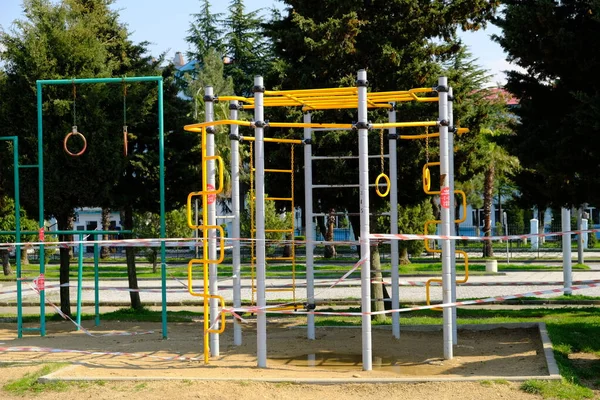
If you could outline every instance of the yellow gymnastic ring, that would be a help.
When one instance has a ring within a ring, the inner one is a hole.
[[[376,186],[376,193],[381,197],[385,197],[389,194],[391,186],[391,183],[389,178],[386,174],[382,173],[376,178],[375,184]],[[386,182],[387,187],[386,188],[386,192],[382,193],[379,188],[379,182],[382,177]]]
[[[427,167],[423,169],[423,185],[425,192],[429,192],[430,191],[431,183],[431,179],[429,167],[428,169]]]

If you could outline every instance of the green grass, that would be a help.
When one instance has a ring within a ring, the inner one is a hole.
[[[545,399],[566,399],[577,400],[590,399],[594,397],[594,393],[591,389],[569,382],[564,379],[560,381],[551,381],[529,380],[523,383],[520,387],[525,392],[542,396]]]
[[[29,373],[19,379],[11,381],[3,386],[3,390],[12,394],[22,396],[33,394],[37,394],[48,391],[60,392],[68,390],[69,385],[64,382],[52,382],[43,384],[38,382],[38,379],[42,376],[49,374],[67,365],[62,363],[53,363],[49,364],[43,365],[41,369],[33,373]]]

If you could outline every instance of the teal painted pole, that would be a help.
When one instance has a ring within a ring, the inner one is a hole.
[[[96,242],[94,245],[94,275],[95,305],[95,326],[100,326],[99,302],[100,301],[99,296],[99,246]],[[94,240],[97,240],[97,235],[94,235]]]
[[[14,184],[15,222],[15,231],[8,234],[15,235],[15,243],[21,243],[20,208],[19,178],[18,151],[18,139],[15,135],[8,137],[0,137],[1,141],[13,141],[13,170]],[[23,331],[22,308],[22,282],[20,278],[22,273],[21,268],[20,250],[21,246],[17,244],[15,252],[16,258],[17,295],[17,324],[18,338],[22,338]]]
[[[165,208],[165,177],[164,154],[164,130],[163,107],[163,81],[162,78],[158,81],[158,113],[159,135],[159,158],[160,188],[160,237],[165,239],[166,235]],[[161,277],[162,311],[162,325],[163,339],[168,339],[167,326],[167,305],[166,282],[166,245],[164,241],[161,241]]]
[[[134,77],[112,78],[93,78],[71,79],[49,80],[38,80],[37,83],[38,86],[45,85],[70,85],[74,83],[79,84],[107,83],[135,82],[145,82],[162,81],[162,77],[158,76],[146,76],[144,77]]]
[[[15,231],[16,229],[15,240],[17,243],[21,243],[20,198],[20,191],[18,162],[18,139],[15,137],[13,141],[13,157],[14,179],[14,187],[15,193],[14,197],[15,207]],[[22,293],[22,269],[20,253],[21,246],[18,244],[15,251],[16,265],[18,308],[17,312],[18,332],[18,337],[21,338],[23,330]]]
[[[81,325],[81,314],[82,292],[82,286],[83,264],[83,257],[84,247],[82,241],[83,241],[83,237],[80,233],[79,238],[80,242],[78,246],[78,275],[77,282],[78,280],[77,293],[77,316],[76,321],[78,325]],[[79,331],[79,326],[77,328]]]
[[[36,81],[37,93],[38,142],[38,188],[39,221],[38,227],[43,230],[44,226],[44,179],[43,156],[43,124],[42,83]],[[46,335],[45,322],[45,291],[40,291],[40,334],[42,337]],[[39,251],[40,274],[45,274],[45,250],[44,245],[41,245]]]

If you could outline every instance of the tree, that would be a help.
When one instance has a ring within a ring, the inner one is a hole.
[[[210,9],[211,6],[209,0],[200,0],[200,13],[192,14],[193,20],[188,30],[189,36],[186,37],[186,41],[194,48],[187,54],[190,59],[194,59],[198,61],[203,68],[204,66],[204,59],[209,51],[213,50],[223,56],[225,48],[223,41],[223,29],[221,28],[223,13],[212,13]]]
[[[198,149],[196,135],[188,135],[181,129],[189,112],[189,103],[177,97],[173,68],[159,69],[160,58],[153,64],[151,55],[146,55],[146,43],[134,44],[128,38],[129,34],[115,12],[110,10],[111,0],[64,0],[57,4],[47,0],[25,0],[25,19],[16,22],[13,31],[0,33],[0,42],[6,50],[2,54],[6,76],[3,92],[12,100],[6,103],[0,130],[3,136],[10,127],[10,134],[20,136],[23,163],[35,164],[37,160],[37,141],[35,80],[39,79],[163,74],[165,82],[165,129],[167,184],[167,204],[177,208],[186,196],[181,192],[190,188],[190,182],[198,177],[198,167],[188,163],[188,157]],[[59,229],[72,230],[73,208],[95,206],[124,211],[124,229],[131,228],[133,208],[158,210],[158,157],[156,88],[126,84],[113,86],[100,85],[45,87],[43,97],[45,136],[45,214],[57,218]],[[88,136],[88,150],[80,157],[74,158],[65,154],[61,145],[65,135],[75,123]],[[22,194],[24,209],[37,213],[37,178],[25,176]],[[60,284],[68,283],[70,253],[67,249],[61,249]],[[130,125],[129,142],[130,154],[126,157],[115,157],[123,152],[123,125]],[[137,286],[133,253],[127,249],[130,286]],[[70,314],[69,287],[61,287],[61,310]],[[128,117],[126,122],[123,113],[125,91],[128,99],[126,110]],[[139,306],[139,295],[133,293],[132,302]]]
[[[260,10],[246,12],[243,0],[231,0],[228,10],[229,14],[224,21],[226,32],[224,38],[228,60],[225,69],[225,73],[232,77],[236,94],[244,96],[251,96],[255,75],[264,75],[267,71],[271,61],[270,48],[261,26]]]
[[[186,208],[182,208],[170,211],[165,215],[166,231],[166,236],[170,238],[188,238],[192,237],[193,231],[188,227],[187,223]],[[160,237],[160,215],[152,212],[134,213],[134,230],[139,238],[155,238]],[[157,273],[158,247],[154,247],[145,248],[144,251],[148,259],[152,264],[153,272]]]
[[[496,2],[474,0],[448,2],[444,1],[421,2],[415,1],[311,1],[286,0],[287,9],[285,15],[266,24],[266,32],[271,40],[276,61],[269,76],[268,86],[284,89],[354,86],[356,70],[367,68],[370,91],[381,91],[405,89],[417,86],[435,86],[437,77],[442,74],[441,62],[447,61],[461,49],[456,33],[457,28],[476,29],[484,25],[496,7]],[[399,203],[405,205],[417,204],[424,198],[420,179],[425,150],[424,143],[417,141],[400,141],[398,145],[399,161],[398,171]],[[322,133],[315,137],[312,144],[313,154],[330,155],[351,155],[357,152],[357,134],[334,131]],[[319,191],[314,212],[327,213],[329,209],[346,210],[355,214],[359,209],[357,190],[341,189],[333,191]],[[357,183],[356,171],[359,164],[354,161],[328,160],[320,162],[318,168],[328,172],[318,176],[322,184]],[[406,104],[400,107],[404,120],[431,120],[432,108]],[[313,120],[333,122],[346,122],[356,119],[350,112],[319,112],[313,114]],[[372,195],[374,210],[385,210],[385,201]],[[372,160],[370,182],[374,181],[379,171],[378,160]],[[374,134],[370,136],[370,149],[379,149],[379,137]],[[385,120],[385,113],[375,111],[370,117],[371,121]],[[291,134],[288,130],[271,130],[272,135],[284,137]],[[352,217],[351,222],[355,232],[359,232],[358,217]],[[299,120],[299,112],[293,111],[286,118]],[[268,158],[285,157],[269,152]],[[424,133],[414,129],[402,133]],[[299,184],[299,194],[305,189]]]
[[[16,228],[15,207],[15,203],[13,199],[2,195],[0,198],[0,231],[14,231]],[[3,269],[3,272],[5,276],[12,274],[12,270],[10,265],[9,258],[10,249],[6,247],[0,247],[0,257]],[[33,231],[37,230],[37,222],[27,217],[25,211],[21,208],[20,214],[21,231]],[[15,243],[16,239],[16,235],[0,235],[0,243]],[[21,235],[21,242],[30,242],[36,239],[30,235]],[[22,247],[21,252],[26,255],[26,249]],[[15,257],[20,257],[21,255],[15,253]]]
[[[599,127],[596,122],[599,116],[598,106],[600,96],[594,83],[600,62],[598,51],[600,47],[600,38],[597,33],[600,28],[600,3],[593,1],[564,1],[537,0],[529,2],[507,1],[499,17],[493,21],[502,29],[502,33],[493,37],[503,48],[507,54],[507,60],[520,67],[520,71],[512,70],[507,73],[507,89],[520,100],[520,107],[515,111],[520,120],[515,135],[506,139],[510,151],[520,158],[523,169],[514,180],[521,189],[521,199],[524,204],[540,206],[578,206],[586,202],[600,203],[600,192],[596,189],[600,183],[600,177],[597,173],[600,143]]]

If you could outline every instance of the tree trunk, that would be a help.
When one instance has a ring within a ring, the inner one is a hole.
[[[21,265],[29,265],[28,250],[27,246],[22,246],[20,250],[21,254],[20,253],[21,261]]]
[[[7,249],[4,249],[0,250],[0,256],[2,260],[3,272],[5,276],[11,275],[13,273],[11,267],[9,257],[9,250]]]
[[[135,260],[135,248],[131,247],[126,247],[125,249],[127,266],[128,283],[130,289],[138,289],[137,274]],[[131,207],[127,207],[124,211],[123,221],[124,223],[123,230],[131,230],[133,227],[133,211]],[[135,291],[130,291],[131,308],[138,310],[142,308],[139,292]]]
[[[292,238],[292,235],[286,235],[286,240],[288,241],[283,247],[283,257],[291,257],[292,255],[292,246],[291,242]]]
[[[153,273],[157,273],[157,266],[158,252],[157,248],[153,248],[151,249],[152,255],[152,269]]]
[[[110,209],[106,208],[102,208],[101,221],[101,226],[103,230],[109,230],[110,228]],[[102,259],[106,259],[110,256],[110,251],[109,247],[103,246],[102,245],[100,252],[100,258]],[[103,235],[103,239],[106,240],[110,240],[109,235]]]
[[[402,265],[407,265],[411,263],[408,256],[408,251],[406,247],[402,247],[401,249],[400,247],[400,255],[399,264]]]
[[[334,236],[335,214],[334,216],[335,210],[331,209],[328,216],[326,217],[327,221],[325,240],[331,242],[334,240]],[[337,253],[334,245],[326,245],[324,255],[325,258],[331,258],[336,257]]]
[[[484,229],[483,227],[484,236],[492,236],[491,214],[491,210],[493,198],[493,191],[495,170],[493,164],[490,164],[488,169],[485,171],[484,180],[484,199],[483,203],[484,215]],[[486,239],[483,243],[483,257],[493,257],[493,251],[492,242]]]
[[[383,283],[379,250],[378,245],[371,245],[370,266],[370,275],[372,283],[371,284],[372,305],[371,307],[373,312],[379,311],[383,311],[385,308],[384,304]],[[386,320],[386,316],[383,314],[378,314],[373,316],[372,315],[372,320],[382,322]]]
[[[66,315],[71,316],[70,301],[69,275],[71,252],[71,247],[60,247],[59,251],[60,259],[59,280],[60,286],[60,303],[61,311]],[[57,216],[57,223],[60,230],[73,230],[73,215],[68,212]],[[59,235],[59,241],[72,241],[72,235]]]

